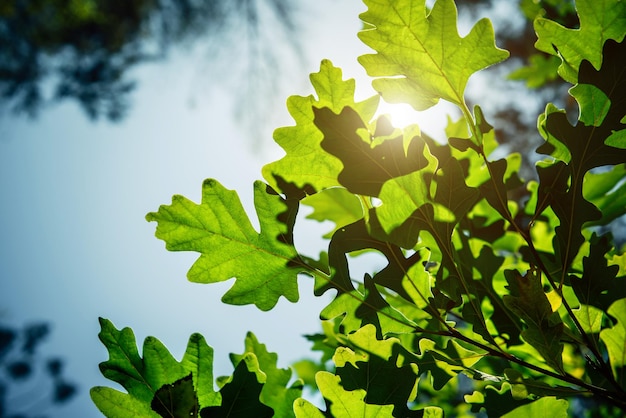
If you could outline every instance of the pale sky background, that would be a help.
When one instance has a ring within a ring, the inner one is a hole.
[[[97,364],[109,358],[105,348],[98,339],[98,316],[111,319],[117,328],[132,327],[140,347],[147,335],[157,336],[179,360],[191,333],[200,332],[215,350],[214,375],[232,374],[228,353],[241,353],[246,332],[251,329],[270,351],[279,353],[279,366],[285,367],[309,353],[310,344],[300,335],[319,332],[318,315],[326,301],[312,296],[312,279],[300,279],[301,302],[293,305],[282,298],[275,309],[265,314],[254,307],[225,306],[220,299],[233,281],[206,286],[188,282],[185,275],[198,254],[165,251],[164,243],[154,237],[156,223],[145,222],[144,215],[171,201],[171,196],[179,193],[198,203],[204,178],[216,178],[229,189],[236,189],[255,224],[252,202],[252,182],[261,178],[260,167],[283,156],[282,150],[271,139],[272,128],[293,124],[284,104],[288,94],[308,95],[312,91],[307,74],[318,71],[320,60],[326,58],[344,69],[344,78],[357,76],[361,100],[373,93],[356,58],[369,50],[355,36],[361,25],[357,14],[365,9],[358,1],[321,0],[307,6],[309,11],[302,19],[302,43],[308,63],[291,76],[292,84],[281,94],[266,98],[276,109],[275,118],[262,134],[258,149],[253,149],[254,141],[233,121],[228,86],[210,89],[210,80],[202,81],[200,70],[209,62],[191,54],[176,54],[166,63],[147,65],[135,72],[139,82],[128,117],[120,123],[90,122],[73,102],[44,111],[36,121],[4,116],[0,120],[0,229],[3,235],[0,244],[0,322],[16,326],[35,321],[46,321],[52,324],[52,332],[40,349],[41,357],[60,356],[65,360],[65,377],[79,385],[79,395],[66,405],[42,412],[51,417],[101,417],[89,398],[88,389],[94,385],[117,386],[100,375]],[[316,254],[324,245],[317,235],[322,229],[316,224],[310,230],[314,235],[296,235],[296,243],[309,254]],[[442,113],[435,111],[420,118],[427,132],[444,123]]]

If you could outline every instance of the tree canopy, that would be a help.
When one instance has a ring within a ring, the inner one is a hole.
[[[259,229],[254,228],[236,193],[213,179],[204,180],[199,204],[179,195],[145,217],[156,224],[156,235],[172,251],[192,251],[200,254],[186,277],[201,284],[234,280],[222,302],[270,310],[282,299],[298,301],[298,280],[314,280],[314,294],[332,296],[319,314],[323,332],[308,337],[318,358],[299,362],[290,369],[278,368],[276,356],[250,332],[242,354],[231,354],[233,375],[213,379],[213,350],[199,333],[191,335],[183,359],[177,361],[157,338],[147,337],[140,354],[131,328],[119,329],[102,317],[100,337],[110,356],[99,366],[104,376],[122,386],[125,391],[99,386],[90,391],[95,405],[107,416],[347,417],[498,416],[623,416],[626,406],[626,267],[624,247],[615,245],[610,229],[626,212],[625,176],[626,4],[617,0],[578,0],[573,11],[555,1],[521,3],[535,30],[537,55],[512,75],[537,85],[560,78],[579,111],[571,121],[566,110],[548,102],[535,125],[544,142],[535,150],[534,179],[524,179],[519,170],[530,149],[522,155],[501,144],[503,133],[489,122],[493,115],[479,103],[470,103],[465,91],[472,76],[509,60],[510,52],[498,46],[491,20],[475,21],[465,36],[460,36],[454,0],[437,0],[430,9],[424,0],[364,0],[363,29],[357,36],[373,51],[357,58],[370,77],[376,94],[364,100],[355,99],[355,82],[326,59],[310,78],[315,94],[290,97],[286,104],[295,124],[275,130],[274,139],[285,155],[262,168],[263,181],[254,182],[254,203]],[[414,124],[400,129],[376,112],[380,100],[408,104],[420,112],[445,100],[458,108],[462,117],[448,120],[445,141],[436,141]],[[308,255],[293,242],[301,204],[314,209],[309,218],[333,222],[326,252]],[[376,252],[384,261],[381,267],[360,277],[353,273],[354,255]],[[550,9],[578,15],[579,28],[549,17]],[[324,402],[318,406],[301,396],[305,385],[319,392]]]

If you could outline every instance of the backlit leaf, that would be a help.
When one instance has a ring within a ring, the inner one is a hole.
[[[428,15],[424,0],[365,0],[368,10],[360,15],[361,19],[369,25],[358,36],[365,44],[374,49],[377,53],[360,56],[359,61],[371,77],[381,77],[373,80],[373,87],[390,103],[408,103],[418,110],[428,109],[442,99],[458,105],[464,105],[464,91],[469,77],[474,73],[507,58],[509,52],[496,48],[493,29],[490,20],[481,19],[465,38],[460,38],[457,29],[456,8],[453,0],[437,0]]]
[[[254,229],[235,192],[226,189],[215,180],[206,180],[203,185],[201,204],[196,204],[181,196],[174,196],[171,205],[160,207],[158,212],[149,213],[146,220],[158,222],[156,236],[166,242],[166,248],[172,251],[195,251],[201,254],[188,273],[189,280],[201,283],[213,283],[235,278],[235,284],[221,299],[226,303],[238,305],[255,304],[260,310],[271,310],[282,295],[292,302],[298,301],[297,273],[303,270],[301,266],[290,266],[290,261],[296,259],[297,253],[291,242],[294,217],[288,217],[288,224],[279,221],[279,216],[289,209],[284,200],[270,190],[261,182],[256,182],[254,187],[255,203],[261,227],[260,234]]]
[[[559,56],[562,62],[558,72],[565,80],[573,84],[578,81],[578,69],[581,62],[585,59],[591,62],[595,68],[600,68],[602,61],[602,47],[609,38],[621,42],[626,32],[626,4],[620,0],[576,0],[576,7],[580,21],[580,28],[566,28],[550,19],[540,18],[535,20],[534,27],[538,37],[536,48],[549,54]]]
[[[590,84],[578,84],[569,91],[572,96],[576,99],[580,106],[580,113],[579,120],[587,126],[601,126],[610,108],[610,101],[604,92],[598,88]]]
[[[145,339],[143,347],[143,358],[139,356],[133,331],[128,328],[117,330],[109,320],[99,319],[102,329],[99,336],[109,353],[109,360],[100,364],[100,370],[105,377],[122,385],[128,393],[122,393],[105,387],[94,387],[91,391],[92,400],[106,417],[120,417],[129,411],[151,411],[145,414],[139,413],[135,416],[158,416],[153,410],[164,412],[177,405],[162,402],[164,398],[154,397],[158,393],[163,393],[163,387],[181,382],[188,377],[193,389],[200,394],[198,398],[200,407],[219,404],[221,397],[213,390],[212,373],[213,351],[199,334],[194,334],[190,337],[184,357],[182,362],[176,361],[161,342],[152,336]],[[188,387],[180,393],[189,394]],[[189,406],[184,401],[180,406]]]
[[[413,416],[406,405],[415,396],[414,389],[417,377],[416,371],[410,364],[400,364],[401,350],[398,339],[392,338],[383,340],[377,339],[375,326],[367,325],[348,337],[349,341],[354,350],[340,347],[333,358],[336,368],[336,374],[341,377],[343,389],[350,390],[362,389],[367,391],[365,403],[379,405],[394,404],[394,417],[404,417]]]
[[[521,406],[502,416],[502,418],[522,418],[544,416],[554,418],[568,418],[568,401],[563,399],[558,399],[554,397],[543,397],[533,402],[522,406]]]
[[[600,338],[606,345],[608,351],[609,359],[616,380],[621,384],[625,384],[626,374],[626,298],[615,301],[608,309],[607,313],[612,316],[615,320],[613,327],[600,331]]]
[[[583,187],[583,197],[590,202],[600,210],[602,214],[601,219],[589,223],[589,225],[607,225],[612,221],[626,213],[626,183],[622,181],[626,176],[626,164],[621,164],[613,167],[610,171],[599,173],[595,173],[589,172],[585,177]]]
[[[255,335],[249,332],[246,337],[245,342],[245,352],[241,355],[231,354],[231,360],[235,366],[240,363],[245,357],[247,353],[253,353],[257,358],[260,370],[267,376],[263,386],[260,397],[260,401],[274,410],[274,418],[280,418],[293,417],[294,415],[292,407],[293,403],[302,393],[301,387],[287,387],[293,372],[289,369],[282,369],[277,367],[277,361],[278,357],[276,353],[268,352],[265,344],[261,344],[258,340]]]
[[[134,417],[159,418],[159,414],[152,410],[149,403],[114,389],[99,386],[91,388],[90,393],[90,397],[99,410],[108,418],[123,418]]]
[[[312,219],[319,221],[324,221],[329,220],[335,223],[335,229],[323,236],[329,239],[337,229],[357,221],[363,217],[364,211],[359,198],[345,189],[346,188],[336,187],[323,190],[323,191],[306,197],[301,203],[305,205],[313,207],[314,211],[306,217]]]
[[[587,305],[591,305],[606,311],[613,302],[619,299],[626,297],[626,288],[624,285],[624,278],[615,277],[620,269],[617,265],[609,265],[605,254],[609,251],[611,245],[608,236],[604,235],[599,237],[594,233],[590,240],[590,246],[589,255],[583,258],[583,271],[581,277],[571,277],[572,287],[581,303]]]
[[[311,74],[310,79],[318,97],[308,96],[291,96],[287,102],[287,107],[297,125],[277,129],[274,133],[274,140],[287,152],[284,157],[263,167],[262,173],[266,181],[277,190],[281,189],[274,177],[278,176],[300,188],[309,187],[312,192],[339,185],[337,177],[342,167],[341,162],[335,157],[329,154],[320,147],[323,135],[314,123],[314,108],[328,108],[335,113],[339,113],[345,107],[349,107],[359,114],[363,120],[369,121],[375,113],[378,103],[378,95],[357,103],[354,98],[355,84],[354,79],[342,80],[342,72],[340,68],[334,67],[330,61],[324,60],[321,64],[319,73]]]
[[[343,388],[340,377],[327,372],[319,372],[316,376],[316,381],[321,393],[330,403],[330,412],[334,418],[366,418],[391,417],[394,409],[393,405],[377,405],[369,404],[365,402],[366,391],[361,389],[348,391]]]

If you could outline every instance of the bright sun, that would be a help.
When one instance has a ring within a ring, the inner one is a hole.
[[[415,111],[409,104],[390,104],[381,99],[379,105],[376,116],[386,114],[390,116],[393,125],[399,128],[403,128],[411,124],[417,124],[422,131],[433,137],[438,139],[444,136],[444,130],[447,124],[447,116],[450,115],[454,119],[458,118],[458,111],[454,106],[446,102],[441,102],[435,106],[425,111]]]

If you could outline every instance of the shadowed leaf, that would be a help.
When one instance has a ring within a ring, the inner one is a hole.
[[[563,371],[563,362],[562,358],[563,346],[561,340],[563,333],[563,324],[558,314],[552,311],[551,305],[543,290],[539,271],[531,269],[523,276],[516,271],[509,270],[505,272],[510,294],[503,297],[503,301],[507,308],[524,320],[527,327],[520,335],[541,354],[548,365],[561,372]]]
[[[192,374],[180,379],[173,383],[164,385],[156,392],[151,404],[153,410],[158,413],[161,417],[168,418],[178,418],[197,417],[199,408],[198,400],[194,388],[192,380]]]
[[[294,184],[299,187],[309,185],[316,191],[339,185],[337,177],[341,169],[341,162],[335,157],[329,154],[320,147],[323,135],[314,123],[314,108],[328,107],[332,112],[338,113],[345,107],[350,107],[364,119],[369,121],[374,114],[378,103],[378,97],[374,96],[369,99],[357,103],[354,98],[355,84],[354,79],[342,80],[342,74],[341,69],[334,67],[330,61],[325,60],[321,62],[320,71],[310,75],[311,82],[318,96],[317,100],[312,96],[291,96],[287,102],[287,107],[297,125],[277,129],[274,133],[274,140],[287,152],[284,157],[263,167],[262,172],[265,179],[275,189],[280,190],[280,186],[275,182],[274,177],[279,175],[286,181]]]
[[[231,354],[231,360],[235,366],[242,361],[248,353],[253,353],[257,358],[260,370],[267,376],[263,386],[260,397],[260,401],[274,410],[274,418],[279,418],[294,417],[292,406],[294,401],[302,395],[302,382],[297,382],[293,387],[287,387],[292,374],[291,369],[282,369],[277,367],[277,361],[278,357],[276,353],[268,352],[265,344],[260,343],[254,334],[249,332],[246,337],[245,342],[245,353],[241,355]]]
[[[382,186],[386,181],[418,170],[426,166],[427,162],[423,155],[424,143],[420,137],[411,138],[406,151],[404,138],[400,135],[376,144],[376,138],[367,129],[366,125],[357,112],[346,106],[338,115],[328,108],[314,109],[316,125],[324,135],[324,139],[321,143],[322,148],[342,161],[343,167],[338,176],[338,181],[352,193],[370,196],[378,196]],[[364,138],[360,135],[366,135],[370,138]]]
[[[246,418],[250,417],[261,418],[269,418],[273,416],[274,412],[271,408],[263,404],[259,399],[265,380],[265,375],[260,371],[258,362],[254,354],[247,353],[239,363],[236,368],[230,380],[221,388],[220,393],[222,397],[222,404],[218,406],[210,406],[201,410],[200,415],[203,418]]]

